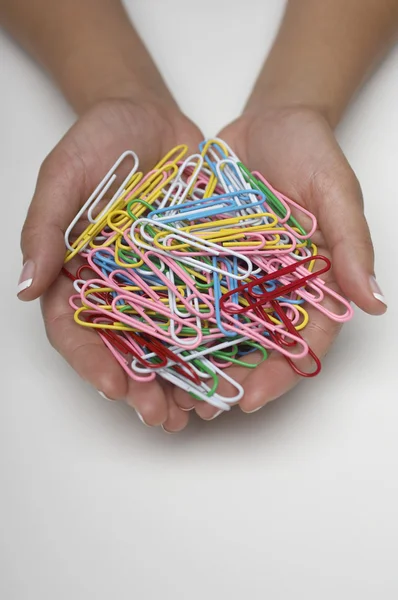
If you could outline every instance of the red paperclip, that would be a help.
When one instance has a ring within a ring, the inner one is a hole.
[[[114,347],[118,349],[120,353],[127,355],[131,352],[130,348],[123,340],[121,336],[116,333],[112,330],[106,328],[98,330]],[[85,316],[85,321],[93,323],[98,322],[99,318],[97,313],[93,312]],[[110,318],[107,320],[112,323],[116,322]]]
[[[298,368],[290,357],[284,356],[287,361],[291,367],[298,375],[309,378],[318,375],[321,370],[322,366],[320,361],[311,348],[308,345],[308,353],[314,361],[316,365],[315,371],[308,373],[302,371]],[[290,320],[282,308],[277,301],[271,301],[271,305],[274,310],[284,324],[287,330],[291,333],[302,339],[303,339]]]
[[[94,272],[89,265],[81,265],[77,271],[76,275],[74,275],[68,271],[64,266],[61,272],[73,282],[74,282],[80,279],[84,280],[81,274],[85,269],[90,270]],[[108,304],[111,304],[111,301],[109,301],[109,293],[101,293],[97,292],[97,293],[94,292],[91,294],[103,300]]]
[[[63,267],[61,272],[73,282],[77,280],[77,277],[71,273],[64,267]]]
[[[308,349],[308,353],[314,361],[316,365],[315,371],[308,373],[302,371],[298,368],[290,357],[283,355],[286,360],[294,372],[300,376],[309,378],[318,375],[322,367],[320,360],[315,354],[309,346]],[[301,339],[303,338],[296,329],[277,301],[271,301],[271,306],[278,315],[288,331]],[[244,298],[248,301],[250,311],[252,308],[256,315],[265,321],[272,324],[273,323],[268,314],[262,307],[252,301],[254,300],[248,295],[250,294],[244,292]],[[293,341],[289,342],[283,339],[283,332],[274,332],[268,331],[269,336],[274,343],[278,345],[282,345],[286,347],[292,347],[297,343]]]
[[[331,267],[331,263],[329,259],[321,255],[306,258],[286,267],[272,272],[260,278],[251,281],[227,292],[220,297],[220,308],[229,314],[243,314],[256,307],[270,302],[281,296],[285,295],[302,287],[310,280],[318,277],[329,270]],[[311,262],[317,260],[322,260],[326,263],[325,267],[316,272],[311,272],[287,284],[277,287],[271,291],[266,291],[261,294],[253,293],[253,289],[275,279],[288,275],[297,271],[305,262]],[[227,300],[235,294],[239,294],[243,295],[243,291],[254,297],[259,299],[256,303],[241,307],[233,304],[226,304]]]
[[[192,367],[177,354],[172,351],[155,338],[149,339],[144,333],[138,334],[131,331],[123,331],[119,333],[108,329],[101,329],[100,331],[103,336],[107,338],[110,343],[122,353],[126,355],[131,355],[145,367],[151,369],[154,367],[153,363],[147,360],[130,345],[123,340],[123,337],[128,338],[132,338],[140,347],[144,346],[158,358],[161,362],[156,363],[156,369],[163,368],[167,366],[169,360],[177,364],[173,367],[175,371],[184,376],[195,384],[199,385],[200,381],[199,377]],[[86,320],[92,322],[99,318],[97,314],[93,313],[87,316]]]
[[[190,364],[183,360],[179,355],[175,353],[165,346],[158,340],[155,337],[150,343],[145,345],[154,352],[153,348],[157,349],[156,355],[160,357],[159,351],[166,359],[166,363],[167,365],[167,359],[179,364],[174,365],[173,368],[176,372],[185,377],[194,383],[200,386],[200,378]],[[159,364],[155,366],[159,369]],[[144,336],[146,334],[140,334]]]

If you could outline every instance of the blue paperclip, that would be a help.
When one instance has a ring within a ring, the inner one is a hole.
[[[303,299],[297,299],[295,300],[287,298],[283,297],[278,297],[276,301],[294,305],[301,305],[306,301]]]
[[[178,208],[178,213],[170,216],[161,217],[155,220],[160,221],[165,224],[178,221],[191,220],[193,216],[195,220],[205,218],[219,214],[225,214],[232,213],[247,208],[252,208],[263,205],[265,200],[265,196],[263,192],[256,190],[240,190],[235,192],[231,192],[221,195],[208,198],[202,198],[171,207],[166,207],[151,211],[148,215],[147,219],[153,219],[161,214],[173,212]],[[237,204],[236,197],[242,198],[249,198],[249,193],[253,193],[257,197],[261,198],[256,201],[241,205]],[[189,209],[200,207],[193,211]],[[205,205],[210,203],[210,207]]]
[[[221,320],[220,299],[222,294],[221,289],[221,283],[225,283],[226,288],[228,285],[227,280],[223,278],[220,280],[219,274],[213,271],[213,279],[214,285],[213,289],[214,293],[215,309],[215,316],[218,328],[227,337],[232,337],[236,336],[236,332],[232,332],[225,329]],[[232,266],[230,260],[226,258],[216,257],[212,256],[213,267],[217,267],[217,262],[221,262],[226,266],[227,270],[225,277],[227,278],[229,273],[238,274],[238,269],[237,258],[232,256]],[[236,288],[239,285],[235,279],[230,279],[232,289]],[[233,302],[238,303],[239,301],[238,294],[233,294],[231,298]],[[234,315],[235,319],[239,315]]]
[[[205,156],[206,163],[207,163],[211,170],[214,175],[217,176],[217,172],[215,164],[210,158],[209,154],[209,150],[208,150]],[[213,148],[215,145],[220,154],[223,158],[223,159],[227,159],[229,155],[226,155],[221,145],[215,140],[212,144]],[[204,147],[207,142],[205,139],[204,141],[199,144],[199,151],[202,153]]]

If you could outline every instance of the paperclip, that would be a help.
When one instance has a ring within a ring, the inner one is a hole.
[[[139,163],[137,155],[131,151],[125,151],[119,158],[105,176],[79,211],[66,230],[64,236],[65,242],[68,252],[65,261],[69,260],[79,252],[83,250],[94,236],[95,228],[93,230],[93,225],[97,225],[108,211],[118,201],[125,186],[137,169]],[[122,163],[128,157],[132,157],[134,161],[134,165],[104,208],[102,209],[97,217],[93,217],[93,211],[98,205],[115,181],[117,177],[115,172]],[[91,225],[86,229],[72,245],[69,242],[69,237],[77,223],[86,212]]]
[[[168,368],[159,370],[159,375],[177,386],[183,389],[197,398],[205,401],[215,407],[225,411],[229,411],[232,405],[237,403],[243,396],[244,392],[243,387],[234,380],[226,373],[221,369],[204,358],[203,360],[203,364],[208,366],[211,370],[216,372],[219,377],[225,380],[235,388],[237,392],[234,397],[229,398],[216,393],[209,395],[212,390],[203,381],[200,387],[188,381],[187,381],[185,377],[171,373]]]
[[[235,290],[229,291],[221,297],[220,302],[222,309],[231,314],[241,314],[246,312],[256,306],[260,306],[269,302],[275,299],[279,296],[288,294],[289,292],[299,290],[310,280],[318,277],[329,270],[331,266],[330,260],[324,256],[318,255],[315,259],[324,261],[326,266],[317,272],[309,272],[305,275],[277,288],[272,291],[265,291],[257,295],[253,290],[257,287],[275,279],[276,277],[279,279],[283,276],[292,274],[297,272],[298,268],[303,262],[307,262],[313,258],[297,262],[277,271],[273,271],[264,276],[251,281],[250,283],[241,285]],[[246,292],[254,297],[259,298],[255,304],[250,308],[246,306],[240,307],[233,304],[227,304],[227,300],[236,292]]]
[[[164,229],[169,232],[174,234],[175,238],[184,243],[189,242],[191,246],[207,254],[214,256],[218,256],[222,255],[224,251],[222,247],[214,243],[204,240],[200,240],[195,236],[185,232],[180,232],[179,230],[162,223],[154,223],[153,220],[142,218],[133,223],[131,227],[131,245],[135,251],[138,251],[137,246],[146,250],[152,250],[151,246],[139,240],[135,234],[136,228],[147,225],[152,225]],[[221,269],[187,256],[180,256],[175,254],[171,246],[169,251],[157,249],[158,254],[168,257],[176,258],[181,262],[197,268],[202,271],[223,273]],[[245,256],[234,251],[230,251],[231,255],[236,257],[247,265],[247,271],[242,275],[231,275],[231,277],[238,279],[245,279],[251,274],[252,264],[250,260]]]
[[[253,368],[272,351],[284,356],[295,373],[305,377],[314,377],[320,370],[320,362],[300,333],[308,324],[311,313],[306,310],[311,305],[336,321],[343,322],[352,316],[351,304],[328,287],[321,275],[330,269],[330,260],[320,255],[310,239],[317,227],[314,215],[277,190],[260,174],[250,172],[224,141],[215,138],[201,143],[198,153],[187,156],[187,146],[174,147],[149,173],[138,172],[138,159],[130,151],[121,156],[76,215],[65,234],[66,262],[79,253],[82,264],[74,274],[65,269],[64,273],[74,283],[69,301],[76,323],[96,331],[130,378],[145,382],[159,376],[189,392],[196,398],[226,411],[243,396],[243,388],[231,378],[226,367],[233,365]],[[121,161],[134,156],[134,167],[109,200]],[[72,244],[70,237],[78,221],[85,216],[90,223]],[[304,372],[297,361],[309,355],[316,366],[311,373]],[[223,379],[235,389],[229,398],[218,393]],[[323,304],[328,295],[340,303],[336,313]],[[296,218],[298,214],[310,219],[309,233]],[[245,354],[254,351],[260,352],[246,363]],[[313,269],[320,264],[324,265],[317,272]]]

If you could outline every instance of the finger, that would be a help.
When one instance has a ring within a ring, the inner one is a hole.
[[[149,425],[161,425],[166,419],[168,413],[167,402],[162,389],[156,382],[143,384],[131,380],[107,348],[94,330],[80,326],[74,321],[72,309],[69,305],[68,299],[70,294],[70,281],[65,277],[60,276],[57,280],[44,295],[42,299],[43,316],[49,341],[79,375],[109,399],[114,400],[124,400],[135,409],[143,422]]]
[[[198,401],[193,398],[189,393],[182,389],[178,387],[173,387],[173,399],[174,401],[180,409],[186,412],[189,412],[195,409],[195,408],[198,403]]]
[[[202,400],[196,400],[187,392],[180,388],[174,388],[173,393],[174,399],[179,407],[183,410],[195,410],[196,414],[204,420],[212,420],[220,416],[224,411],[217,408]],[[224,372],[241,386],[250,373],[251,369],[235,365],[225,369]],[[223,377],[219,377],[218,386],[217,384],[216,392],[227,399],[236,395],[236,388],[232,385]],[[244,362],[253,365],[261,362],[261,354],[257,351],[247,355],[241,359]]]
[[[211,420],[223,412],[202,400],[195,399],[191,394],[184,390],[180,388],[175,387],[173,391],[173,397],[177,406],[182,410],[186,412],[190,412],[191,410],[195,410],[196,414],[205,420]]]
[[[40,171],[33,199],[22,231],[21,244],[24,265],[19,282],[17,292],[21,300],[31,300],[41,296],[56,278],[62,268],[65,252],[64,231],[78,210],[81,203],[81,197],[85,190],[85,176],[83,164],[68,148],[66,141],[64,145],[60,144],[45,160]]]
[[[188,425],[189,419],[189,413],[180,409],[174,401],[170,392],[167,397],[168,407],[168,415],[166,421],[162,425],[162,429],[167,433],[176,433],[181,431]]]
[[[252,371],[257,369],[259,364],[263,362],[263,354],[257,350],[240,358],[241,362],[248,366],[238,365],[233,365],[223,370],[223,373],[230,378],[237,384],[244,387],[245,382],[251,375]],[[202,402],[196,407],[196,412],[203,420],[212,420],[221,416],[224,411]],[[236,397],[237,388],[224,377],[220,376],[216,392],[228,402],[228,398]],[[232,406],[240,402],[228,403]],[[255,369],[252,368],[254,364]]]
[[[123,150],[131,146],[131,139],[139,155],[143,169],[153,164],[158,157],[160,145],[159,136],[155,136],[153,130],[150,137],[139,109],[132,112],[120,105],[118,113],[114,108],[100,106],[95,108],[81,120],[75,124],[45,160],[40,170],[34,196],[22,231],[21,242],[24,266],[19,281],[17,292],[21,300],[32,300],[42,295],[56,278],[63,264],[65,250],[64,232],[86,199]],[[127,165],[121,165],[120,172],[128,172]],[[119,135],[109,136],[109,131],[116,131]]]
[[[109,399],[121,400],[126,397],[128,388],[127,376],[123,370],[105,346],[96,332],[91,329],[82,327],[74,321],[73,310],[69,305],[68,298],[70,294],[70,281],[60,276],[42,298],[42,308],[44,321],[48,338],[53,347],[58,351],[79,375]]]
[[[210,421],[217,418],[222,415],[224,411],[213,406],[203,401],[198,403],[195,409],[196,414],[203,420]]]
[[[358,181],[347,163],[343,168],[339,167],[326,173],[322,172],[314,176],[312,183],[312,201],[318,220],[319,227],[332,254],[333,266],[338,284],[345,295],[360,308],[369,314],[380,315],[386,311],[386,301],[376,280],[374,272],[374,252],[368,225],[363,212],[361,191]]]
[[[143,383],[130,379],[128,381],[128,392],[126,396],[126,400],[127,404],[134,408],[142,423],[148,426],[160,426],[167,420],[168,414],[168,403],[164,391],[157,380]]]

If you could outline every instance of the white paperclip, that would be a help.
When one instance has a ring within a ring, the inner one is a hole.
[[[212,395],[207,395],[212,389],[204,382],[199,386],[194,383],[187,378],[167,368],[160,369],[156,372],[163,378],[189,393],[193,394],[204,401],[221,410],[225,411],[229,411],[232,405],[237,404],[244,394],[244,388],[239,384],[225,372],[207,359],[203,358],[202,362],[235,388],[238,392],[232,397],[226,397],[216,393]]]
[[[160,203],[159,203],[158,208],[170,207],[170,213],[173,214],[172,207],[179,205],[185,201],[193,184],[193,182],[197,177],[203,165],[204,160],[201,154],[194,154],[190,156],[183,162],[178,171],[175,179],[169,189]],[[194,170],[190,178],[190,182],[184,182],[182,176],[185,170],[189,166],[194,166]],[[173,193],[173,199],[170,202],[170,198]],[[179,192],[174,192],[176,187]],[[161,218],[158,215],[156,219]]]
[[[201,239],[191,234],[179,230],[163,223],[147,218],[139,218],[131,226],[130,233],[131,239],[136,246],[148,250],[153,250],[153,245],[148,244],[135,237],[135,228],[143,226],[140,236],[144,237],[145,225],[150,225],[159,229],[163,229],[170,232],[173,235],[166,236],[165,241],[171,237],[191,246],[212,256],[233,256],[247,265],[246,273],[240,274],[229,273],[229,278],[240,280],[245,279],[251,275],[253,267],[251,260],[244,255],[229,249],[226,253],[226,249],[216,243]],[[222,274],[226,273],[220,268],[212,265],[195,259],[191,257],[183,256],[179,253],[172,250],[172,248],[168,251],[157,247],[155,251],[160,255],[167,256],[194,267],[201,272],[216,272]]]
[[[220,343],[214,346],[206,347],[201,350],[191,350],[187,351],[183,348],[176,346],[170,346],[169,349],[175,354],[179,354],[185,351],[185,355],[181,357],[184,362],[190,362],[198,358],[201,358],[214,352],[219,351],[234,345],[246,342],[250,339],[245,336],[240,336]],[[150,372],[153,370],[142,366],[136,358],[133,358],[130,368],[140,374],[145,374]],[[141,357],[146,360],[150,360],[156,356],[155,352],[151,352]],[[169,359],[166,367],[174,366],[176,363]],[[208,378],[200,371],[199,376],[203,378]]]
[[[112,207],[116,203],[128,182],[138,169],[139,163],[137,155],[132,151],[126,151],[121,155],[96,188],[69,225],[65,232],[65,246],[72,252],[75,250],[69,242],[70,235],[76,225],[82,216],[87,212],[87,217],[91,224],[98,223],[103,217]],[[126,157],[132,157],[134,160],[134,165],[115,193],[106,205],[100,212],[97,217],[93,217],[93,211],[98,205],[117,178],[117,176],[115,172]],[[81,247],[80,252],[87,246],[90,240],[89,240]]]

